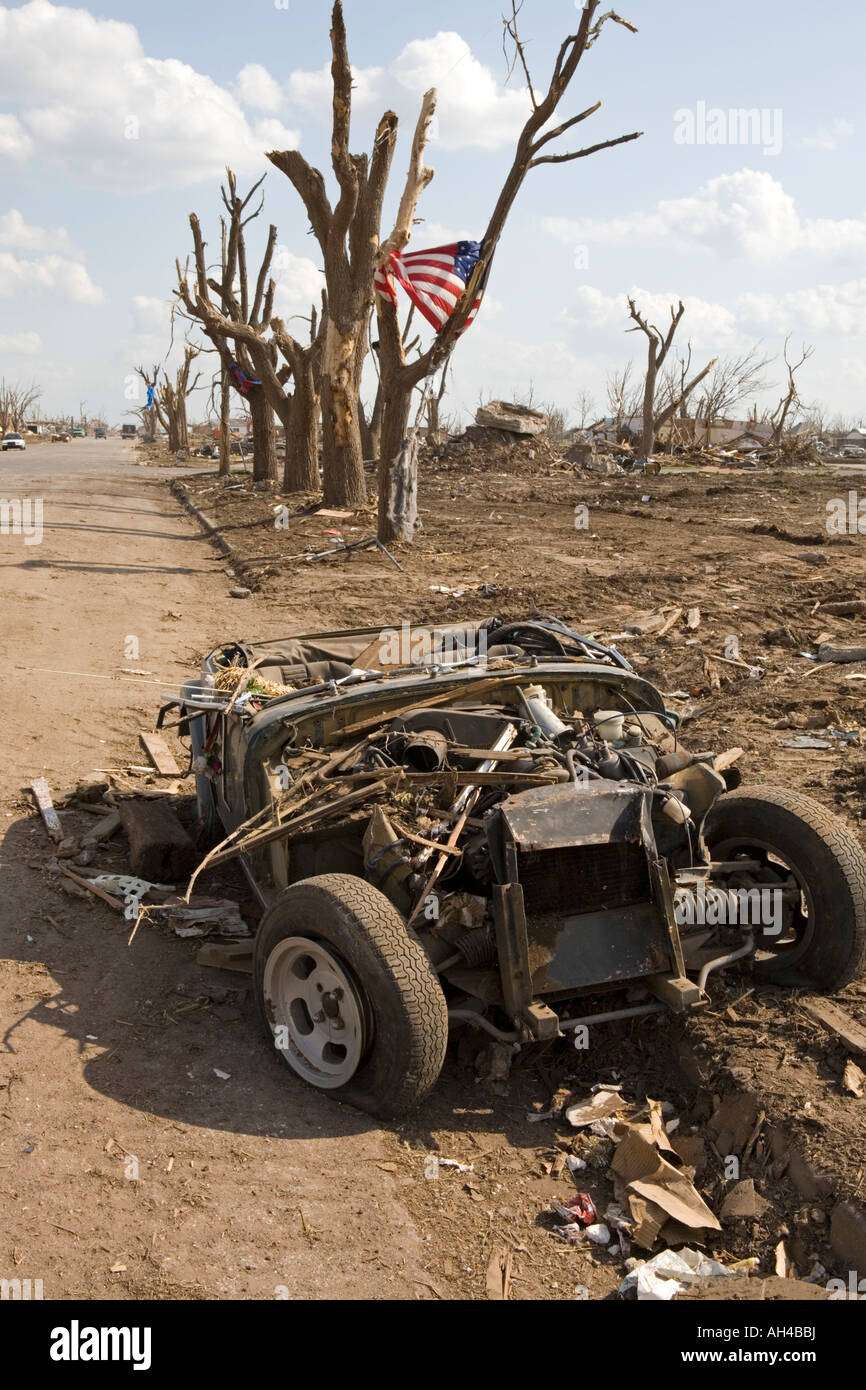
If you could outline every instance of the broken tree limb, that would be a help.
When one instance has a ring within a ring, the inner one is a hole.
[[[371,799],[387,790],[397,778],[387,775],[382,779],[323,806],[318,805],[313,809],[260,832],[252,834],[236,844],[212,855],[209,859],[210,866],[220,865],[245,853],[252,853],[292,834],[303,826],[313,823],[319,818],[333,812],[342,812],[349,808]],[[402,775],[403,768],[394,770]]]
[[[833,664],[847,664],[866,660],[866,647],[836,647],[830,644],[820,644],[817,653],[819,662]]]
[[[60,865],[60,873],[78,885],[100,898],[117,911],[124,912],[124,903],[87,879],[74,873],[64,865]]]

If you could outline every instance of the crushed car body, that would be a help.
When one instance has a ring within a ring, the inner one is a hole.
[[[304,1080],[375,1113],[393,1113],[415,1104],[439,1076],[449,1029],[475,1026],[512,1047],[562,1036],[591,1023],[701,1007],[712,971],[748,957],[768,979],[834,987],[860,967],[866,939],[866,908],[855,887],[866,861],[846,831],[845,854],[816,867],[823,807],[780,789],[736,790],[740,773],[708,754],[684,750],[662,695],[621,656],[553,618],[491,619],[465,627],[407,626],[297,636],[261,643],[231,642],[211,653],[182,694],[182,713],[189,726],[202,825],[217,844],[201,867],[239,859],[265,911],[255,941],[254,978],[260,1014],[281,1055]],[[828,926],[821,905],[835,896],[837,924]]]

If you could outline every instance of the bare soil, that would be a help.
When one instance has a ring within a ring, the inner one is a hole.
[[[715,1102],[736,1085],[760,1092],[769,1124],[782,1122],[843,1196],[863,1197],[865,1102],[843,1092],[844,1050],[800,1011],[791,995],[754,987],[747,971],[729,971],[700,1018],[605,1025],[588,1054],[560,1045],[525,1052],[506,1078],[493,1079],[489,1054],[476,1043],[454,1044],[439,1086],[416,1117],[387,1127],[324,1100],[287,1075],[257,1032],[244,978],[197,967],[194,946],[151,926],[127,946],[128,929],[107,906],[67,896],[47,869],[52,850],[20,787],[40,771],[59,789],[104,768],[143,761],[136,736],[205,650],[232,637],[261,638],[302,630],[550,613],[617,645],[683,716],[683,740],[694,749],[742,747],[744,782],[798,787],[837,811],[862,839],[866,777],[860,665],[815,667],[818,639],[862,645],[866,621],[822,616],[819,604],[866,596],[864,538],[827,535],[826,503],[857,487],[856,474],[722,470],[604,478],[575,471],[542,442],[466,453],[448,447],[422,465],[422,528],[413,547],[393,548],[400,572],[377,550],[308,564],[303,555],[374,534],[373,508],[340,518],[317,516],[314,499],[219,487],[214,476],[184,477],[184,485],[236,551],[253,598],[229,600],[236,578],[153,473],[58,485],[44,545],[25,556],[2,538],[10,616],[3,638],[8,695],[2,714],[6,759],[3,921],[0,1182],[8,1215],[0,1241],[0,1273],[45,1278],[47,1297],[485,1298],[488,1262],[502,1249],[514,1252],[512,1298],[608,1297],[624,1275],[621,1258],[557,1240],[548,1202],[574,1189],[562,1161],[575,1136],[561,1120],[530,1121],[559,1090],[582,1096],[594,1082],[619,1080],[630,1097],[665,1100],[706,1149],[696,1184],[715,1211],[726,1190],[708,1126]],[[770,1275],[779,1239],[790,1241],[801,1276],[817,1261],[837,1273],[827,1239],[829,1197],[804,1202],[760,1136],[744,1169],[771,1205],[759,1221],[730,1224],[710,1248],[721,1259],[757,1255]],[[759,680],[738,666],[704,662],[732,637]],[[580,1176],[601,1211],[613,1193],[603,1168]],[[866,1023],[866,986],[856,983],[839,1000]],[[428,1177],[430,1154],[473,1166]],[[698,1085],[679,1066],[684,1047],[704,1069]],[[242,883],[226,879],[206,887],[244,899]],[[802,734],[830,743],[827,749],[785,747]],[[140,659],[125,662],[123,638],[140,635]],[[655,615],[684,610],[664,637]],[[116,677],[47,676],[35,667]],[[124,665],[155,672],[150,678],[117,674]],[[588,527],[574,526],[579,506],[588,507]]]

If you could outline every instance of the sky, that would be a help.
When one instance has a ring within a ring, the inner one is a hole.
[[[529,173],[498,250],[482,312],[457,347],[446,410],[468,420],[482,397],[532,397],[577,415],[582,394],[603,414],[608,374],[645,358],[644,337],[628,333],[628,295],[659,325],[681,298],[686,309],[678,337],[696,365],[758,344],[773,359],[759,409],[781,395],[783,345],[815,348],[799,376],[801,397],[857,424],[866,421],[866,197],[863,178],[865,8],[831,2],[818,13],[806,0],[729,0],[723,7],[687,0],[616,0],[637,33],[608,22],[560,108],[563,118],[602,101],[602,108],[556,146],[565,151],[641,130],[641,139],[570,163],[538,167]],[[171,315],[175,258],[190,254],[189,213],[196,210],[212,247],[218,246],[221,177],[229,164],[246,188],[267,170],[264,211],[249,233],[277,224],[277,310],[284,318],[307,314],[321,283],[321,261],[295,190],[264,158],[264,150],[299,148],[326,172],[329,159],[329,4],[322,0],[152,0],[147,6],[104,0],[89,7],[32,0],[0,8],[0,378],[42,387],[44,415],[102,414],[115,426],[137,405],[135,367],[174,360],[186,326]],[[385,223],[390,230],[422,92],[435,85],[440,105],[427,158],[436,175],[420,201],[413,248],[483,235],[530,104],[520,70],[508,78],[501,17],[508,1],[344,0],[354,74],[353,149],[368,150],[378,118],[391,106],[401,119]],[[524,0],[520,21],[535,86],[545,89],[559,42],[578,27],[580,0]],[[196,394],[192,417],[206,415],[208,388]],[[202,357],[202,382],[209,386],[215,359]]]

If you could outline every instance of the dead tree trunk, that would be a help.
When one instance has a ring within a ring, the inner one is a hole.
[[[254,450],[253,467],[253,481],[259,483],[269,483],[277,478],[276,434],[273,410],[263,391],[254,389],[249,398]]]
[[[382,207],[396,141],[397,117],[387,111],[378,124],[371,156],[350,154],[353,79],[341,0],[333,5],[331,35],[332,122],[331,159],[340,194],[335,207],[330,204],[323,176],[297,150],[271,151],[266,157],[288,178],[302,200],[322,254],[327,291],[329,321],[322,356],[322,385],[323,485],[325,500],[334,505],[358,505],[367,500],[359,410],[361,374],[367,346],[364,332],[373,303]]]
[[[227,372],[224,366],[221,370],[220,387],[220,408],[219,459],[218,474],[221,479],[226,480],[230,477],[231,455],[230,422],[231,400],[231,391]]]
[[[309,491],[318,488],[318,450],[317,429],[322,352],[327,319],[324,306],[321,321],[313,308],[310,345],[302,347],[287,331],[281,320],[272,317],[275,285],[269,275],[278,231],[272,224],[253,292],[249,285],[244,227],[261,212],[261,202],[253,213],[243,216],[258,184],[243,199],[237,194],[234,174],[228,170],[228,188],[221,191],[229,216],[228,226],[223,224],[222,251],[222,280],[216,281],[207,276],[204,241],[196,214],[189,216],[195,251],[196,283],[194,296],[185,273],[177,263],[178,295],[189,313],[200,322],[220,354],[225,379],[231,380],[232,346],[237,364],[248,379],[261,384],[248,387],[254,447],[254,476],[257,482],[278,480],[274,417],[274,412],[287,432],[282,484],[290,491]],[[295,396],[286,393],[286,382],[295,377]],[[210,290],[220,295],[221,309],[212,300]],[[285,367],[278,366],[278,353],[283,355]]]
[[[681,300],[676,309],[670,307],[671,321],[666,334],[647,322],[638,310],[633,299],[629,298],[628,303],[630,315],[637,327],[629,331],[642,331],[648,339],[648,355],[643,397],[641,452],[646,459],[653,454],[656,434],[686,401],[693,391],[714,366],[716,359],[712,359],[681,391],[661,412],[656,412],[656,390],[658,374],[668,355],[680,322],[685,312],[685,308]]]
[[[163,381],[160,390],[162,412],[168,435],[168,449],[175,454],[188,451],[187,397],[197,386],[198,376],[190,383],[190,373],[193,361],[199,356],[200,349],[191,344],[187,343],[184,350],[184,360],[177,370],[174,383],[170,381],[167,373],[163,371]]]
[[[814,348],[810,346],[804,346],[799,360],[795,363],[789,360],[788,352],[789,336],[785,341],[783,357],[788,376],[787,390],[769,419],[773,432],[772,437],[773,443],[777,448],[782,443],[787,422],[799,402],[799,396],[796,380],[796,373],[813,354]]]

